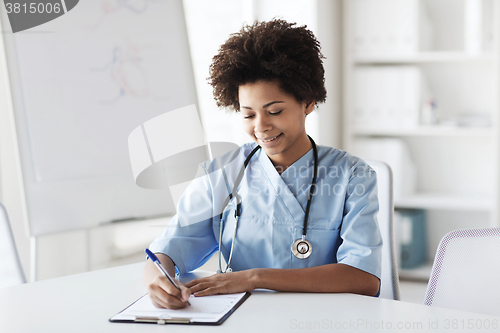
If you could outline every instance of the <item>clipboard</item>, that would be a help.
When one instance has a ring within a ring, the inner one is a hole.
[[[220,325],[252,294],[246,291],[245,293],[224,295],[216,295],[200,297],[195,297],[191,295],[190,300],[191,306],[183,309],[177,310],[161,309],[154,307],[148,294],[144,295],[123,310],[109,319],[110,322],[119,323],[129,323],[166,324],[210,325]]]

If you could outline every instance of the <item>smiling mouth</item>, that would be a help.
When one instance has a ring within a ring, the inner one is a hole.
[[[267,143],[271,142],[275,140],[280,136],[283,134],[281,132],[280,134],[274,137],[273,137],[266,139],[260,139],[259,137],[259,141],[264,142],[262,143]]]

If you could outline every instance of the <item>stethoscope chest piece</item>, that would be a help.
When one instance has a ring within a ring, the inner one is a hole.
[[[299,259],[305,259],[309,257],[312,252],[312,247],[311,243],[304,238],[300,238],[302,239],[297,239],[292,245],[291,249],[294,256],[298,258]]]

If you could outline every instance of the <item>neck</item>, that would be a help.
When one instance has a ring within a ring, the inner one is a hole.
[[[281,153],[281,154],[270,156],[269,157],[271,161],[280,175],[289,167],[304,155],[312,148],[312,144],[308,137],[305,133],[296,143],[294,150]]]

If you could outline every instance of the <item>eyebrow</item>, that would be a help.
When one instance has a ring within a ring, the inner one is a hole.
[[[269,103],[268,103],[262,106],[262,108],[266,108],[274,104],[281,103],[286,103],[283,101],[274,101]],[[252,108],[247,106],[241,106],[241,108],[252,110]]]

